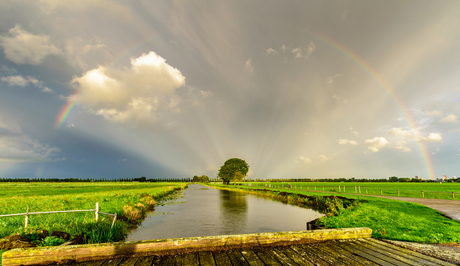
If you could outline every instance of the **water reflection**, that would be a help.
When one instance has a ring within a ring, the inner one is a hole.
[[[237,192],[209,188],[199,185],[191,185],[183,193],[184,197],[175,201],[185,203],[171,204],[155,207],[155,211],[146,218],[140,227],[132,231],[127,237],[128,241],[170,238],[233,234],[304,230],[307,222],[323,216],[315,211],[274,201],[270,199]]]
[[[231,234],[234,232],[242,232],[246,226],[248,205],[247,200],[247,194],[224,190],[219,190],[220,194],[220,205],[221,203],[220,214],[221,214],[220,219],[221,225],[222,223],[223,234]]]

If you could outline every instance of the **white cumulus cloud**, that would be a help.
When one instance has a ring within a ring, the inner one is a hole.
[[[303,58],[308,59],[311,54],[315,51],[316,47],[316,45],[312,42],[310,42],[310,44],[307,48],[297,47],[292,49],[291,51],[295,56],[297,58]],[[287,48],[283,45],[284,48],[283,51]]]
[[[441,142],[443,141],[442,137],[440,133],[431,133],[426,137],[419,137],[421,138],[417,141],[430,142]]]
[[[365,140],[365,144],[369,147],[367,148],[373,152],[377,152],[384,147],[390,143],[383,137],[374,137],[373,139],[369,139]]]
[[[275,49],[271,48],[267,48],[269,49],[265,49],[265,53],[268,55],[269,54],[278,54],[278,53]]]
[[[442,114],[442,112],[438,110],[431,110],[433,111],[428,111],[427,110],[426,115],[431,116],[441,116]]]
[[[342,145],[359,145],[358,142],[357,142],[354,140],[343,139],[339,139],[338,143]]]
[[[414,134],[412,132],[405,130],[404,130],[401,128],[393,128],[389,130],[389,134],[397,136],[402,136],[412,138],[414,137]]]
[[[170,109],[178,110],[177,106],[180,100],[175,93],[175,90],[185,84],[185,78],[179,70],[167,64],[165,59],[153,52],[150,52],[137,58],[131,59],[131,68],[120,70],[105,66],[100,66],[97,68],[86,72],[83,76],[76,78],[72,81],[80,92],[69,97],[69,100],[73,100],[87,107],[95,113],[102,116],[109,121],[120,123],[131,122],[133,123],[154,122],[159,119],[158,110],[163,109]]]
[[[401,150],[403,152],[409,152],[412,150],[404,145],[406,145],[406,141],[404,140],[400,140],[399,142],[398,140],[396,147],[395,145],[395,149]]]
[[[22,29],[20,25],[16,25],[14,28],[10,29],[8,34],[5,36],[0,36],[0,44],[4,51],[6,58],[15,63],[20,64],[29,64],[36,65],[40,64],[47,55],[60,53],[62,51],[55,47],[50,41],[50,37],[45,35],[34,35]]]
[[[307,164],[312,162],[313,161],[309,158],[305,157],[301,156],[303,157],[300,157],[300,161],[301,160],[306,163],[307,163]]]
[[[333,159],[331,158],[330,158],[324,155],[320,155],[320,158],[321,162],[325,162]]]
[[[448,115],[440,120],[441,123],[450,123],[457,122],[457,116],[454,114],[452,113]]]
[[[254,70],[254,67],[252,65],[252,59],[248,59],[245,64],[244,66],[244,70],[250,74],[252,74]]]

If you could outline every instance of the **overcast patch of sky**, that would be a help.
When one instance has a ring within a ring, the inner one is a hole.
[[[136,177],[142,175],[156,177],[188,177],[205,174],[214,177],[218,168],[227,159],[234,157],[245,159],[251,167],[254,178],[329,177],[358,177],[385,178],[391,175],[429,177],[420,147],[425,144],[437,174],[458,175],[457,170],[447,158],[459,154],[458,125],[460,90],[460,53],[457,49],[460,37],[457,2],[406,1],[402,2],[324,1],[264,2],[144,1],[133,3],[83,1],[76,3],[43,0],[36,2],[17,1],[0,3],[1,68],[0,75],[0,114],[19,125],[23,136],[40,144],[36,150],[55,147],[54,159],[41,163],[42,172],[33,160],[21,162],[22,172],[15,172],[18,167],[9,163],[0,168],[0,176],[51,175],[64,178],[72,168],[75,175],[108,178]],[[67,100],[76,100],[76,107],[66,123],[72,127],[54,128],[55,120]],[[132,63],[153,52],[162,65],[135,70]],[[183,81],[170,86],[166,93],[162,91],[172,72]],[[81,149],[89,143],[98,143],[94,149]],[[347,56],[344,51],[353,51],[359,58]],[[128,164],[137,167],[131,177]],[[4,161],[15,154],[1,154]],[[414,137],[400,132],[412,132]]]

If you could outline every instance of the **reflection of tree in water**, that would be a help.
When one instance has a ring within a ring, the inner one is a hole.
[[[246,226],[247,216],[247,194],[230,191],[224,190],[220,190],[221,214],[222,234],[236,234],[243,233]]]

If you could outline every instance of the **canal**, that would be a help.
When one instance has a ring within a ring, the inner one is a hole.
[[[126,240],[129,241],[204,236],[272,232],[305,230],[307,222],[315,219],[323,215],[313,210],[287,204],[262,197],[238,192],[216,189],[197,184],[193,184],[183,191],[183,196],[155,207],[155,211],[148,216],[139,227],[131,231]]]

